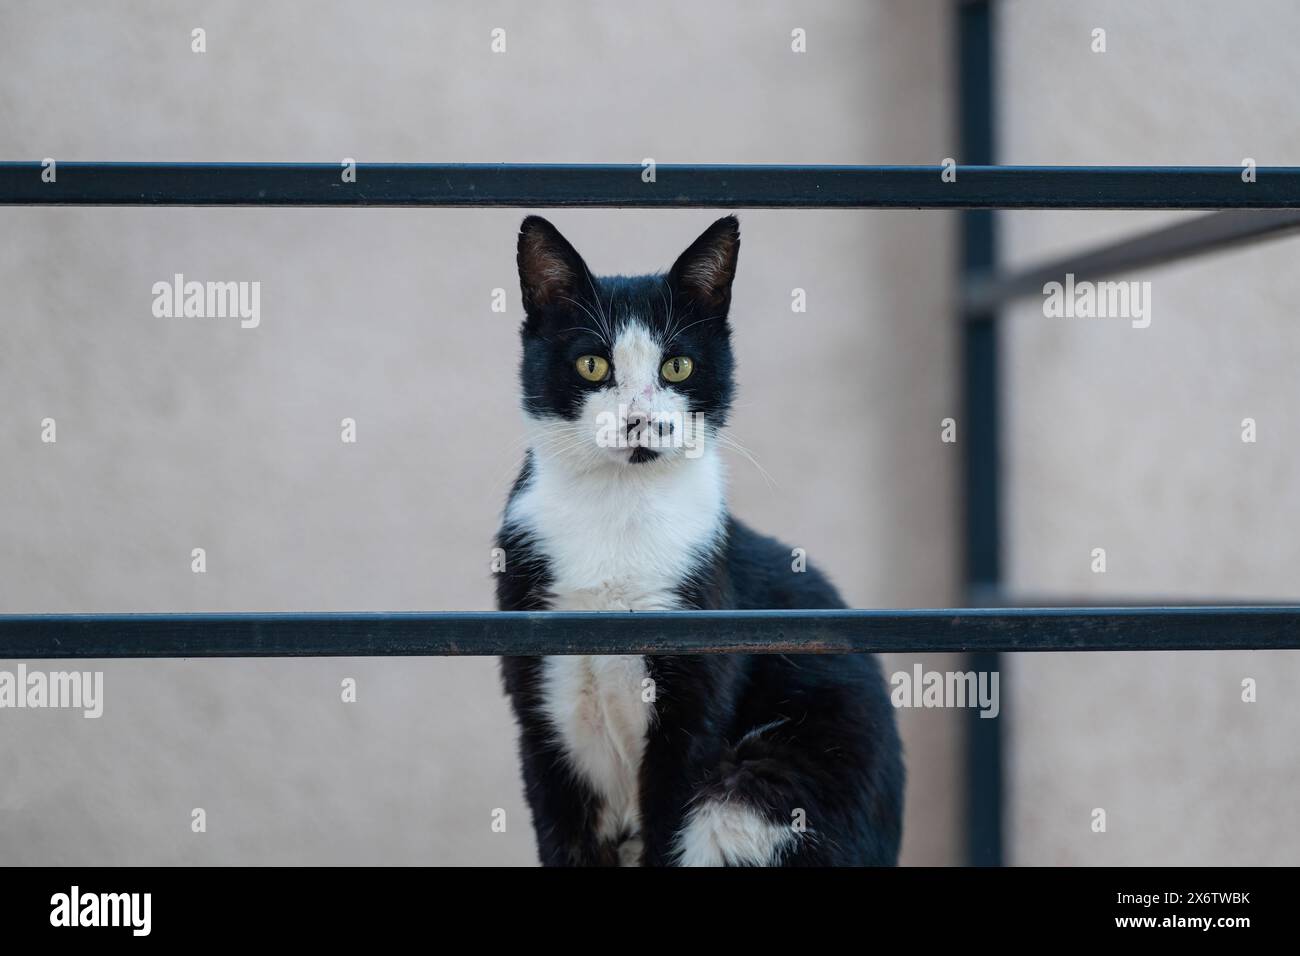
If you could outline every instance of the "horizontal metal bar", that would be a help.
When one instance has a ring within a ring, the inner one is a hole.
[[[699,207],[1111,209],[1162,208],[1173,209],[1300,208],[1300,167],[1259,167],[1255,182],[1243,183],[1239,167],[1057,167],[959,166],[954,181],[946,181],[940,166],[657,165],[650,183],[641,165],[408,164],[359,164],[354,182],[344,182],[342,164],[154,163],[57,162],[53,182],[46,182],[40,162],[0,162],[0,205],[158,205],[538,207]]]
[[[1134,608],[847,610],[781,611],[391,613],[0,615],[0,659],[68,658],[451,656],[606,654],[813,653],[1007,651],[1118,651],[1300,649],[1300,605]]]
[[[963,297],[964,310],[968,316],[984,316],[1009,301],[1022,296],[1042,294],[1043,285],[1052,281],[1062,281],[1067,273],[1072,273],[1077,281],[1092,280],[1275,238],[1300,230],[1300,210],[1243,210],[1235,209],[1216,213],[1141,234],[1130,239],[1090,249],[1002,276],[978,277],[966,285]]]

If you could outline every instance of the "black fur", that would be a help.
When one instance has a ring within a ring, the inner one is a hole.
[[[893,710],[878,662],[871,656],[779,655],[651,656],[646,665],[659,690],[640,774],[643,864],[669,865],[677,835],[693,802],[712,797],[747,806],[779,825],[790,825],[793,807],[805,811],[810,829],[779,862],[783,865],[880,865],[896,863],[900,843],[904,774]],[[596,278],[551,224],[530,216],[521,231],[519,260],[526,311],[521,374],[526,411],[573,417],[589,384],[573,375],[573,361],[601,345],[594,316],[652,315],[661,327],[698,321],[679,340],[698,365],[685,391],[714,424],[725,420],[733,392],[728,306],[739,238],[735,218],[719,219],[665,276]],[[599,800],[568,765],[560,743],[540,711],[541,658],[505,658],[501,670],[519,725],[524,782],[544,865],[608,865],[618,862],[618,844],[594,837]],[[844,607],[833,585],[815,568],[792,574],[791,549],[727,516],[724,532],[677,588],[681,608],[800,609]],[[498,606],[505,611],[547,609],[552,581],[547,557],[526,532],[505,524],[496,541],[511,558],[497,580]],[[510,495],[525,487],[534,464],[530,454]],[[701,258],[718,272],[691,268]]]

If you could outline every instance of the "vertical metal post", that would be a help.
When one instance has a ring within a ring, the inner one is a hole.
[[[991,310],[985,314],[956,317],[963,337],[964,468],[965,582],[967,604],[985,603],[997,593],[1000,575],[998,355],[996,314]],[[958,100],[962,164],[994,164],[994,92],[991,0],[979,0],[958,6],[959,80]],[[1002,753],[1000,719],[980,719],[978,710],[970,709],[967,730],[967,790],[966,813],[969,864],[981,866],[1002,865]],[[992,210],[962,211],[961,280],[991,272],[996,262],[995,218]],[[969,654],[967,667],[976,671],[995,671],[1001,666],[997,653]]]

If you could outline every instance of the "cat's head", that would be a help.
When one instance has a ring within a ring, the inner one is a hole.
[[[518,265],[526,317],[522,329],[521,391],[535,454],[558,458],[577,468],[665,468],[702,455],[706,444],[725,425],[733,394],[733,361],[728,313],[739,248],[739,223],[733,215],[718,220],[693,242],[666,273],[638,276],[596,277],[579,254],[549,221],[532,215],[523,221],[518,240]]]

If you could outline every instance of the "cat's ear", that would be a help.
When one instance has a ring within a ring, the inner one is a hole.
[[[529,216],[522,223],[518,239],[517,261],[525,311],[530,315],[548,306],[558,304],[568,299],[578,299],[589,281],[586,265],[575,249],[548,220],[537,216]]]
[[[732,283],[736,270],[740,243],[739,224],[736,216],[727,216],[716,221],[698,237],[678,259],[670,271],[670,278],[681,293],[703,305],[714,309],[728,305]]]

